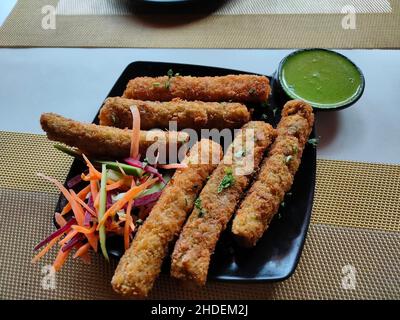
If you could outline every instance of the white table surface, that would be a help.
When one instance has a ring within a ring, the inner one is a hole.
[[[38,122],[41,112],[55,112],[77,120],[91,122],[105,97],[125,67],[131,62],[140,60],[180,62],[224,67],[260,73],[271,74],[277,67],[280,60],[290,51],[284,50],[157,49],[119,49],[39,48],[35,49],[0,49],[0,130],[36,133],[43,133]],[[317,113],[316,120],[317,133],[321,136],[321,142],[318,148],[318,158],[390,163],[400,163],[400,51],[382,50],[338,50],[350,58],[363,70],[366,80],[366,88],[363,96],[354,106],[341,111]]]
[[[0,0],[0,26],[2,25],[13,8],[17,2],[17,0]]]

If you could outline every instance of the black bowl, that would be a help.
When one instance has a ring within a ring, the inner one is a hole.
[[[277,83],[278,90],[280,95],[285,95],[287,99],[298,99],[300,98],[293,95],[292,96],[290,91],[286,90],[285,86],[282,85],[281,76],[282,78],[282,70],[283,66],[287,60],[287,59],[300,52],[317,50],[322,51],[326,51],[331,52],[343,58],[352,64],[356,68],[360,75],[361,79],[361,83],[360,88],[354,97],[349,101],[343,104],[334,105],[327,107],[320,107],[316,105],[313,105],[314,110],[327,111],[338,110],[350,107],[354,104],[360,99],[364,92],[365,86],[365,79],[363,74],[360,68],[351,60],[345,56],[335,51],[330,50],[326,49],[314,48],[310,48],[308,49],[303,49],[297,50],[291,53],[282,59],[277,70],[274,75],[274,78]],[[313,104],[310,102],[311,105]]]

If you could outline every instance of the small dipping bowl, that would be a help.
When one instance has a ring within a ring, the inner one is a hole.
[[[347,108],[356,102],[362,96],[365,86],[365,79],[360,69],[349,59],[343,55],[331,50],[321,49],[303,49],[294,52],[285,57],[280,63],[277,74],[277,79],[284,93],[292,99],[301,99],[311,104],[315,109],[322,110],[327,110]]]

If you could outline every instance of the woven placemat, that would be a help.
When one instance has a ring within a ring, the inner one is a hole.
[[[150,299],[366,299],[400,299],[400,214],[400,166],[329,160],[318,160],[316,193],[311,224],[303,253],[298,268],[291,278],[281,283],[247,284],[210,282],[204,289],[192,291],[182,287],[167,276],[161,276],[151,294]],[[45,276],[41,269],[54,259],[54,251],[36,266],[30,263],[33,254],[32,247],[53,230],[52,215],[59,192],[43,184],[35,175],[35,170],[46,173],[63,180],[72,161],[54,149],[44,136],[0,131],[0,159],[2,163],[0,185],[0,289],[0,299],[112,299],[121,298],[111,291],[110,281],[115,265],[115,260],[108,264],[98,255],[93,255],[91,265],[85,265],[79,261],[69,261],[56,277],[55,290],[45,290],[42,285]],[[349,288],[342,284],[350,269],[354,276],[353,286]]]
[[[231,0],[210,15],[146,15],[133,12],[127,8],[129,0],[104,0],[100,1],[86,0],[19,0],[11,14],[0,30],[0,46],[11,47],[148,47],[173,48],[287,48],[310,47],[343,48],[400,48],[400,5],[398,1],[388,0],[338,0],[312,1],[300,0],[274,1]],[[42,28],[42,22],[45,16],[42,12],[42,7],[52,5],[57,13],[55,29]],[[345,29],[342,22],[349,7],[356,11],[355,28]]]

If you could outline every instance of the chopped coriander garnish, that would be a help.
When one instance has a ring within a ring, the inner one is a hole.
[[[273,111],[273,115],[275,118],[276,114],[277,110],[278,112],[278,108],[273,108],[272,113]]]
[[[211,176],[209,174],[206,179],[208,181],[209,180]]]
[[[278,219],[281,219],[282,218],[282,214],[279,212],[277,216]]]
[[[289,155],[285,157],[285,164],[287,164],[292,160],[293,156],[291,155]]]
[[[222,190],[228,188],[234,184],[235,179],[233,175],[233,171],[232,168],[226,168],[225,171],[225,175],[221,181],[218,187],[218,193],[222,192]]]
[[[194,203],[196,208],[199,210],[201,210],[202,206],[201,208],[201,200],[202,199],[198,198],[194,201],[196,202]]]
[[[293,153],[296,155],[298,152],[298,148],[296,145],[292,147]]]
[[[143,220],[141,219],[137,219],[135,223],[138,227],[139,226],[143,224]]]
[[[292,197],[292,192],[287,192],[286,195],[290,197],[291,195]]]
[[[160,82],[155,82],[151,85],[153,85],[153,87],[160,87],[161,83],[160,85]]]
[[[195,208],[199,210],[198,218],[199,217],[203,217],[205,213],[205,211],[202,206],[201,199],[199,198],[198,197],[195,201]]]
[[[168,79],[165,83],[165,85],[164,85],[166,89],[169,89],[170,87],[170,80],[173,76],[173,70],[171,69],[170,68],[167,72]]]
[[[254,88],[250,88],[248,92],[249,92],[250,95],[254,95],[256,93],[256,89]]]
[[[262,120],[267,120],[268,119],[268,115],[266,114],[262,114],[261,117]]]
[[[320,139],[318,138],[312,138],[308,140],[309,145],[310,144],[315,148],[318,144]]]
[[[180,76],[180,73],[175,73],[175,76]]]
[[[285,204],[284,200],[283,203],[282,201],[280,205],[283,209],[284,208],[286,204]]]

